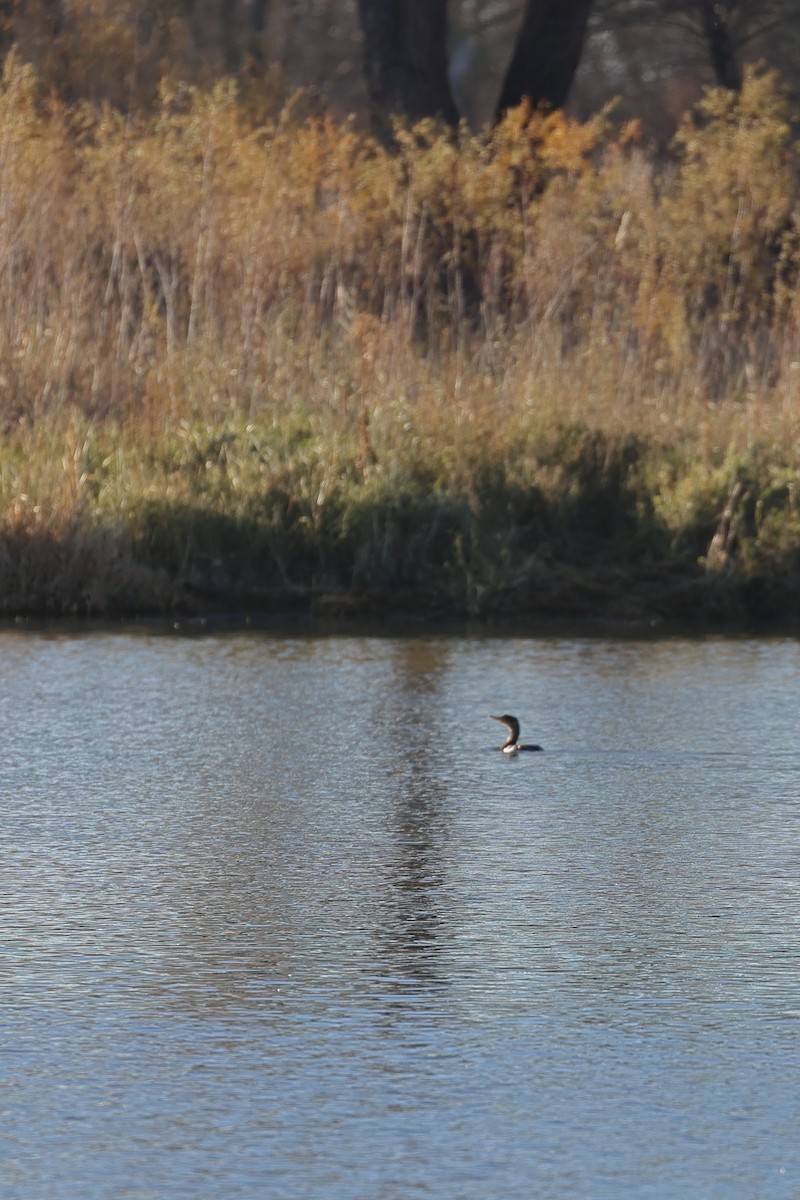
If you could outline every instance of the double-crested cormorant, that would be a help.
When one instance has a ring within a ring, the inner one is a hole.
[[[542,746],[535,744],[522,744],[518,742],[520,727],[519,720],[515,717],[507,714],[500,716],[491,715],[491,718],[505,725],[509,731],[507,739],[498,749],[509,755],[514,755],[522,751],[543,751]]]

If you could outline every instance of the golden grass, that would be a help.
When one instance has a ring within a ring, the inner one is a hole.
[[[670,609],[669,595],[689,586],[718,613],[758,579],[758,611],[779,611],[800,570],[797,444],[800,388],[798,190],[788,123],[774,78],[752,73],[740,97],[713,92],[682,129],[672,164],[652,162],[631,127],[615,131],[604,113],[586,125],[519,109],[491,134],[454,139],[431,125],[398,130],[394,155],[360,131],[319,118],[254,125],[229,84],[205,91],[165,88],[155,115],[124,119],[111,109],[43,103],[34,74],[11,59],[0,92],[0,604],[5,611],[112,612],[198,605],[271,606],[355,595],[361,604],[471,613],[598,608],[624,614]]]

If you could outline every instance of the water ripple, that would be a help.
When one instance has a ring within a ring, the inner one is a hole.
[[[45,637],[0,637],[3,823],[0,827],[2,1052],[6,1080],[0,1138],[0,1171],[9,1200],[137,1198],[376,1197],[638,1198],[792,1196],[798,1189],[796,1053],[800,995],[800,753],[794,748],[800,652],[789,642],[614,643],[483,639]],[[509,761],[492,752],[488,711],[524,712],[524,729],[547,753]]]

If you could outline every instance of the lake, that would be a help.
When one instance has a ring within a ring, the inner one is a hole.
[[[457,635],[331,636],[250,632],[203,636],[116,631],[77,633],[0,632],[0,689],[2,1101],[0,1172],[4,1200],[255,1200],[264,1196],[310,1200],[561,1200],[790,1199],[800,1194],[800,749],[800,644],[791,640],[618,640]],[[489,713],[518,714],[524,739],[542,743],[546,753],[509,758],[495,751],[505,733]]]

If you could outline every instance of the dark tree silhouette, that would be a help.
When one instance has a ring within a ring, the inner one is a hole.
[[[563,106],[580,61],[593,0],[527,0],[523,17],[512,56],[497,103],[496,118],[527,99],[535,106],[542,104],[553,109]]]
[[[456,124],[459,116],[448,79],[447,58],[447,0],[358,0],[358,10],[364,41],[366,78],[374,117],[384,126],[389,115],[398,114],[413,120],[435,116],[450,124]],[[501,91],[497,115],[527,98],[533,103],[559,107],[564,103],[581,56],[588,17],[594,0],[527,0],[515,48]]]
[[[266,25],[268,0],[251,0],[251,4],[245,4],[240,0],[218,0],[218,9],[221,28],[223,53],[227,70],[232,74],[238,73],[241,69],[243,62],[249,59],[251,64],[260,69],[264,68],[264,55],[263,38]]]
[[[701,0],[699,18],[716,81],[719,85],[737,91],[741,88],[743,75],[736,35],[727,10],[731,7],[711,0]]]
[[[693,62],[704,61],[711,69],[716,84],[736,91],[742,86],[744,61],[762,56],[772,59],[778,41],[785,47],[797,42],[800,25],[800,3],[796,0],[597,0],[596,11],[599,23],[608,29],[623,28],[631,30],[644,41],[660,31],[680,34],[684,52]]]
[[[0,0],[0,57],[4,58],[13,43],[14,35],[14,18],[16,6],[15,0]]]
[[[358,0],[358,10],[364,41],[366,80],[374,117],[380,127],[391,114],[401,114],[413,121],[427,117],[438,118],[450,124],[456,124],[459,117],[450,86],[447,68],[447,0]]]

